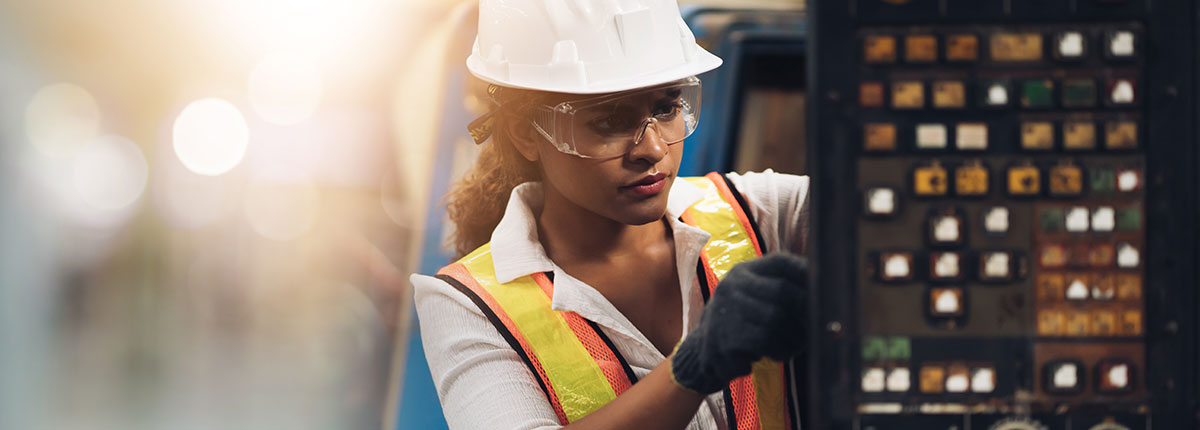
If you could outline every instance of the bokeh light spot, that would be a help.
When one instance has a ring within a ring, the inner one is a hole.
[[[141,150],[132,142],[122,137],[109,135],[95,139],[79,150],[72,165],[72,180],[79,197],[88,205],[96,209],[110,211],[124,208],[135,202],[143,194],[148,176],[148,167]]]
[[[25,124],[26,134],[33,146],[47,156],[64,156],[72,154],[97,135],[100,123],[100,111],[94,98],[88,91],[74,84],[62,83],[44,87],[35,94],[26,109]]]
[[[230,102],[216,98],[208,98],[195,101],[185,107],[176,119],[173,128],[173,146],[177,156],[186,168],[198,174],[214,176],[222,174],[232,169],[243,159],[248,143],[248,126],[241,112]]]

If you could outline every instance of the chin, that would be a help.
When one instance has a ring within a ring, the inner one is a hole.
[[[626,208],[620,215],[621,222],[630,225],[643,225],[658,221],[666,214],[666,192],[656,198],[641,202]]]

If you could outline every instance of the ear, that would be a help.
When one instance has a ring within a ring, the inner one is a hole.
[[[507,118],[503,122],[504,132],[509,138],[511,143],[516,150],[521,153],[524,158],[531,162],[535,162],[539,160],[540,156],[538,150],[539,140],[544,139],[534,128],[533,124],[525,119],[513,116]]]

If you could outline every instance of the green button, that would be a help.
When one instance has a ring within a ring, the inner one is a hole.
[[[1042,108],[1051,107],[1053,103],[1053,89],[1054,85],[1053,81],[1047,80],[1040,80],[1038,81],[1027,81],[1023,82],[1021,100],[1022,106],[1028,108]]]
[[[1043,232],[1053,232],[1062,231],[1064,227],[1064,211],[1060,208],[1049,208],[1041,210],[1040,214],[1040,225]]]
[[[887,345],[883,337],[864,337],[862,343],[862,358],[864,362],[869,362],[882,360],[886,355],[887,349]]]
[[[1117,211],[1117,229],[1124,231],[1137,231],[1141,229],[1141,216],[1139,208],[1123,208]]]
[[[1113,191],[1115,186],[1115,172],[1110,168],[1104,167],[1102,168],[1092,168],[1090,176],[1091,188],[1093,192],[1104,193],[1109,193]]]
[[[909,361],[911,356],[911,344],[909,338],[905,337],[892,337],[888,339],[887,358],[894,361]]]
[[[1065,81],[1063,87],[1062,102],[1065,107],[1093,107],[1096,103],[1096,89],[1094,81],[1087,79],[1077,79],[1075,80],[1069,80]]]

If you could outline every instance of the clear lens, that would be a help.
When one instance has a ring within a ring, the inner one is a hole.
[[[681,142],[694,131],[698,122],[700,102],[700,81],[694,77],[670,85],[650,88],[644,90],[578,101],[562,103],[552,108],[539,109],[532,119],[539,132],[563,152],[590,158],[605,158],[623,155],[639,142],[648,138],[651,133],[664,144],[672,144]]]

